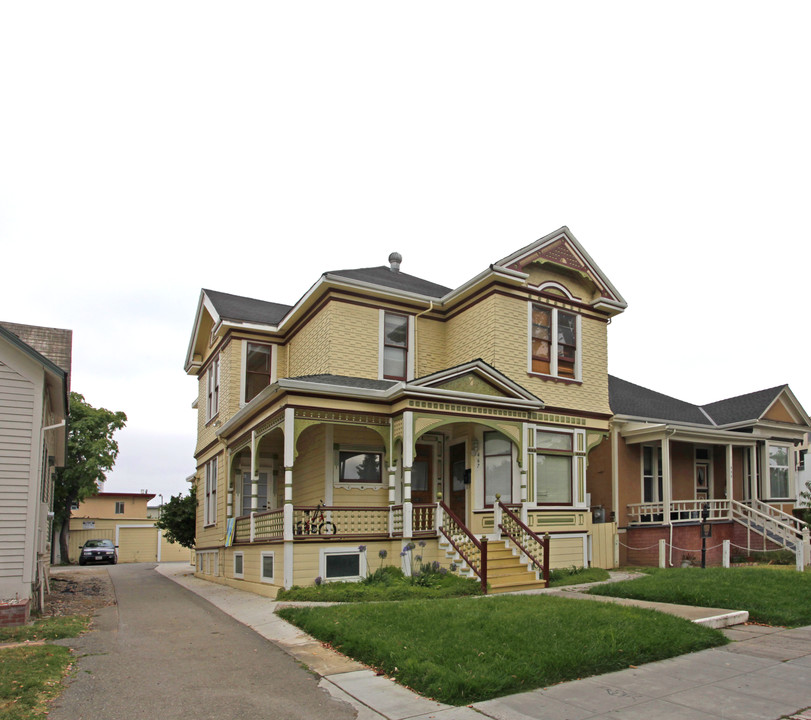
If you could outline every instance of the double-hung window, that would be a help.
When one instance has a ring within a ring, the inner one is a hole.
[[[219,407],[220,362],[219,354],[213,360],[209,367],[207,377],[206,419],[209,420],[217,415]]]
[[[382,375],[384,379],[403,380],[408,379],[409,331],[409,316],[385,311],[383,315],[382,354]]]
[[[662,468],[661,447],[649,445],[642,446],[642,501],[646,503],[655,503],[662,502],[663,498],[663,483]]]
[[[500,433],[495,431],[484,433],[484,472],[485,506],[492,507],[495,503],[496,494],[500,495],[501,502],[508,503],[512,502],[512,445],[509,439]]]
[[[538,430],[535,434],[536,451],[535,456],[535,501],[539,504],[573,505],[573,433]]]
[[[788,446],[770,444],[768,448],[769,466],[770,494],[769,498],[789,498],[789,479],[790,477],[789,466],[791,454],[791,448]]]
[[[210,525],[216,523],[217,511],[217,457],[205,463],[205,489],[204,512],[204,525]]]
[[[271,374],[271,346],[247,341],[246,346],[244,387],[244,402],[249,402],[270,384]]]
[[[125,512],[125,503],[122,501],[116,501],[115,504],[115,514],[119,515],[123,515]]]
[[[580,319],[578,315],[556,308],[532,303],[530,313],[530,372],[564,378],[580,380],[580,348],[581,344]]]

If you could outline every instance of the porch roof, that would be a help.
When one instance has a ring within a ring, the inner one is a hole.
[[[755,444],[757,438],[740,432],[710,428],[690,427],[665,423],[626,422],[620,432],[627,444],[634,444],[660,441],[665,438],[681,442],[687,442],[703,444],[718,444],[740,446],[751,446]]]

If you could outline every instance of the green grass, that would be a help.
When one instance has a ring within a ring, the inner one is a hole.
[[[42,640],[50,640],[77,636],[86,630],[91,619],[86,616],[63,616],[61,617],[50,617],[37,620],[31,625],[4,628],[0,628],[0,643],[18,642]]]
[[[0,648],[0,719],[5,720],[32,720],[46,717],[48,712],[48,702],[62,691],[62,680],[73,661],[69,648],[47,644],[34,646],[20,646]],[[87,630],[91,619],[86,616],[64,616],[38,619],[30,625],[0,629],[0,643],[51,640],[76,636]]]
[[[45,645],[35,646],[7,648],[0,650],[0,717],[4,720],[30,720],[47,717],[47,702],[61,692],[61,681],[72,662],[72,657],[69,649],[61,646]]]
[[[644,578],[595,587],[590,590],[594,594],[736,610],[747,610],[752,621],[773,625],[793,627],[811,624],[811,572],[802,573],[776,567],[763,568],[745,567],[741,568],[697,568],[647,569]]]
[[[397,568],[387,566],[375,572],[369,579],[359,582],[334,582],[304,587],[294,586],[287,590],[280,590],[276,597],[277,600],[294,601],[337,602],[370,602],[393,601],[419,598],[434,599],[475,595],[481,593],[479,580],[462,578],[450,573],[427,572],[419,576],[408,578]]]
[[[550,570],[550,578],[549,587],[556,587],[572,585],[584,583],[599,582],[608,580],[610,576],[607,570],[599,568],[593,568],[572,567],[568,568],[558,568]]]
[[[505,596],[355,605],[280,609],[279,615],[347,655],[376,668],[405,685],[439,701],[459,705],[616,670],[726,643],[724,634],[675,617],[636,608],[546,596]]]

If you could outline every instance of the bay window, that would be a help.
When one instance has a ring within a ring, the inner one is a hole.
[[[538,504],[573,505],[573,437],[572,433],[538,430],[535,436],[536,449],[535,456],[535,499]]]

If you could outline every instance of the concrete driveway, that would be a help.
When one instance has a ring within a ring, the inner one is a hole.
[[[286,652],[187,590],[154,571],[155,563],[115,565],[109,569],[119,605],[101,610],[96,617],[93,630],[85,636],[60,642],[75,649],[78,659],[71,682],[50,713],[51,720],[169,720],[187,718],[196,720],[240,718],[286,720],[321,718],[340,720],[356,718],[356,712],[348,705],[333,698],[317,686],[319,678],[302,667]]]

